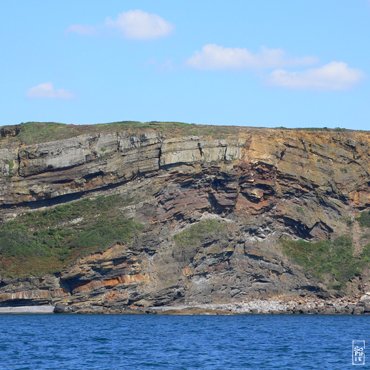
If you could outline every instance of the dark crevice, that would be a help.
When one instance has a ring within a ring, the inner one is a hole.
[[[189,167],[193,167],[194,165],[194,161],[193,163],[185,162],[177,162],[175,163],[163,165],[160,166],[160,169],[168,170],[184,165]]]
[[[300,289],[310,291],[308,292],[318,293],[323,291],[320,287],[311,285],[306,285],[308,286],[301,286]]]
[[[74,180],[70,179],[66,178],[68,179],[61,179],[50,181],[51,184],[65,184],[70,183]]]
[[[103,176],[106,174],[102,171],[97,171],[97,172],[86,174],[88,175],[86,175],[82,177],[86,180],[90,180],[97,177],[102,176]]]
[[[69,280],[66,280],[60,279],[59,283],[60,287],[64,290],[63,291],[69,294],[72,294],[72,289],[73,291],[71,284],[67,281]],[[59,275],[58,273],[57,275]]]
[[[304,148],[304,151],[307,152],[308,152],[308,151],[305,141],[302,139],[300,139],[300,141],[302,144]]]
[[[160,146],[158,152],[158,169],[161,169],[161,164],[162,150],[162,146]]]
[[[32,299],[21,299],[7,300],[0,302],[0,307],[14,307],[25,306],[29,306],[46,305],[50,303],[50,300],[44,299],[34,299],[30,298]]]
[[[21,166],[21,159],[19,149],[17,152],[17,175],[20,176],[21,176],[20,170]]]
[[[297,236],[303,239],[312,239],[312,237],[310,233],[311,229],[309,229],[306,225],[299,221],[286,216],[279,216],[278,219],[279,219]]]
[[[246,251],[245,250],[244,255],[247,257],[253,260],[258,261],[268,262],[266,263],[270,262],[268,261],[262,256],[257,255],[249,253]]]
[[[329,237],[331,233],[333,233],[334,230],[328,225],[325,223],[321,221],[320,222],[316,222],[312,228],[311,228],[310,232],[314,231],[315,229],[319,229],[323,232],[324,232],[327,238]]]
[[[91,281],[82,281],[80,280],[80,276],[76,276],[76,277],[68,279],[60,279],[60,285],[63,290],[71,294],[73,294],[73,290],[90,282]]]
[[[254,194],[251,194],[245,191],[241,191],[242,196],[243,196],[251,202],[256,204],[260,202],[262,199],[253,195]]]
[[[276,171],[276,167],[273,165],[269,163],[261,162],[263,161],[257,161],[259,162],[255,163],[253,167],[255,171],[259,173],[261,175],[263,175],[272,171]]]
[[[226,163],[227,159],[227,151],[228,147],[226,145],[223,157],[223,159]]]
[[[119,265],[129,260],[130,256],[126,256],[124,257],[116,258],[111,260],[111,261],[114,267],[115,266]]]
[[[340,212],[336,206],[332,203],[324,199],[322,196],[319,195],[317,196],[320,206],[331,209],[332,210],[338,214],[340,214]],[[330,196],[335,199],[341,200],[344,204],[348,204],[348,202],[347,198],[342,195],[336,193],[332,191],[325,193],[329,196]]]
[[[198,142],[198,147],[200,154],[200,155],[203,159],[204,154],[202,146],[200,142]]]
[[[63,168],[59,167],[55,168],[50,165],[45,169],[37,172],[34,172],[30,174],[26,174],[22,173],[19,169],[19,176],[25,178],[35,176],[33,177],[37,177],[39,175],[47,173],[53,173],[58,172],[67,171],[74,168],[79,167],[86,164],[86,162],[81,162],[83,163],[74,164],[69,166],[61,167]],[[19,155],[18,153],[19,161],[19,168],[20,170],[20,164],[21,160]]]
[[[283,142],[284,146],[288,147],[289,148],[300,149],[302,149],[298,147],[298,146],[290,144],[291,143],[284,142],[284,144]]]
[[[225,207],[222,207],[218,202],[214,194],[212,193],[208,193],[208,199],[211,206],[214,212],[218,214],[222,214],[225,210]]]
[[[254,185],[256,186],[255,187],[260,189],[264,191],[264,194],[272,195],[275,194],[275,191],[273,187],[267,184],[258,183]]]
[[[339,161],[335,160],[332,158],[316,151],[312,149],[311,148],[310,152],[315,155],[328,161],[338,162]]]

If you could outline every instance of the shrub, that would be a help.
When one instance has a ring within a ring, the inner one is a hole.
[[[370,257],[370,246],[365,247],[361,256],[357,258],[353,256],[353,248],[351,239],[347,237],[343,236],[333,240],[327,240],[315,242],[310,242],[302,240],[295,241],[291,240],[283,240],[282,245],[284,253],[296,263],[302,266],[306,271],[310,273],[315,277],[321,280],[325,280],[332,288],[338,289],[342,289],[350,279],[359,274],[366,264]]]
[[[370,211],[363,211],[358,218],[358,220],[361,226],[365,228],[369,228],[370,226]]]
[[[122,214],[119,208],[129,200],[117,195],[82,200],[43,211],[36,211],[22,215],[0,226],[0,270],[2,275],[19,276],[39,275],[58,271],[77,258],[87,254],[102,250],[117,242],[131,243],[135,237],[143,230],[143,225],[132,219],[128,219]]]
[[[225,231],[226,225],[218,220],[211,219],[207,220],[204,220],[192,225],[174,236],[174,239],[177,245],[181,247],[195,246],[199,246],[205,239],[216,236]]]

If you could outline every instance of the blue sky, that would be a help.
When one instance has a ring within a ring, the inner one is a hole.
[[[222,0],[158,0],[154,1],[80,0],[49,1],[39,0],[2,0],[0,4],[0,75],[1,87],[0,125],[31,121],[53,121],[71,123],[93,123],[125,120],[156,121],[170,121],[276,127],[340,127],[370,130],[370,0]]]

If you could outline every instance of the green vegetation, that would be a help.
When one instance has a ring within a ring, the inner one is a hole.
[[[77,258],[88,254],[106,249],[115,242],[122,242],[129,243],[143,230],[143,225],[132,219],[125,218],[118,207],[126,204],[130,201],[118,195],[102,196],[91,200],[86,199],[59,206],[43,211],[37,211],[25,214],[0,226],[0,267],[1,275],[14,276],[26,276],[33,275],[37,276],[58,271]]]
[[[340,127],[336,127],[332,130],[337,131],[344,131],[342,132],[347,131],[348,131],[348,129]]]
[[[276,129],[283,130],[288,130],[293,131],[291,130],[308,131],[319,131],[328,132],[332,131],[339,132],[350,132],[355,130],[340,127],[330,128],[324,126],[322,127],[308,127],[310,126],[304,127],[298,127],[290,128],[283,126],[277,126]]]
[[[291,240],[283,240],[282,243],[283,250],[288,257],[301,266],[315,277],[327,283],[329,287],[340,290],[344,288],[347,282],[352,278],[360,273],[364,267],[370,263],[370,244],[363,249],[361,256],[357,257],[353,257],[353,246],[350,238],[342,236],[334,240],[326,240],[315,242],[309,242],[302,240],[295,241]]]
[[[305,131],[328,131],[329,129],[330,128],[323,126],[325,127],[301,127],[295,128],[296,130]]]
[[[29,122],[19,124],[20,130],[19,135],[12,137],[8,137],[0,139],[0,145],[5,146],[10,142],[20,142],[26,144],[34,144],[57,140],[62,140],[85,134],[117,132],[123,131],[134,134],[139,134],[144,130],[152,130],[162,134],[170,134],[171,137],[191,135],[208,136],[220,138],[231,135],[235,137],[241,128],[233,126],[223,126],[201,125],[191,124],[179,122],[161,122],[153,121],[149,122],[127,121],[106,123],[87,125],[78,125],[49,122]]]
[[[343,217],[342,219],[346,224],[348,227],[352,227],[353,223],[354,222],[352,218],[348,216]]]
[[[9,170],[9,174],[8,175],[9,177],[13,176],[14,166],[14,162],[12,160],[8,160],[7,162]]]
[[[370,211],[363,211],[358,218],[358,221],[362,227],[366,228],[370,228]]]
[[[175,246],[172,252],[173,257],[177,260],[181,262],[189,261],[196,253],[197,249],[205,242],[208,240],[214,240],[221,237],[227,233],[227,225],[223,222],[213,219],[207,219],[209,220],[204,220],[197,223],[193,224],[184,230],[180,232],[174,236]]]
[[[63,139],[76,135],[78,131],[74,127],[73,125],[67,125],[60,123],[49,122],[45,123],[35,122],[29,122],[21,124],[21,129],[19,134],[17,137],[20,141],[26,144],[30,144],[50,141],[54,140]],[[69,131],[67,134],[67,130]]]
[[[181,247],[196,246],[200,246],[207,238],[211,237],[215,237],[224,233],[226,228],[226,224],[218,220],[208,219],[197,223],[192,225],[174,236],[175,243]]]
[[[297,212],[303,215],[305,214],[305,209],[303,207],[299,206],[296,207]]]
[[[150,129],[166,136],[174,137],[181,136],[202,136],[221,139],[230,136],[235,138],[246,127],[210,125],[189,123],[177,122],[164,122],[152,121],[148,122],[130,121],[119,121],[119,122],[79,125],[50,122],[26,122],[19,125],[20,130],[19,134],[13,137],[0,138],[0,146],[5,146],[10,142],[20,142],[26,144],[33,144],[66,139],[78,136],[84,134],[105,133],[110,132],[119,132],[123,131],[134,134],[139,134],[144,130]],[[316,127],[291,129],[280,126],[276,129],[310,131],[352,131],[340,128],[330,129],[325,127],[321,128]],[[254,127],[255,131],[262,127]]]

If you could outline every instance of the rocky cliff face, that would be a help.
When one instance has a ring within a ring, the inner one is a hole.
[[[0,271],[0,305],[57,304],[65,310],[76,312],[120,312],[126,310],[146,310],[150,307],[181,305],[239,303],[254,299],[273,299],[277,297],[301,297],[328,298],[338,296],[359,297],[370,289],[368,263],[361,264],[340,289],[334,289],[332,283],[339,279],[336,275],[317,275],[285,251],[281,243],[286,238],[312,241],[333,240],[344,235],[350,236],[353,248],[351,253],[357,262],[367,258],[368,230],[358,224],[358,217],[370,208],[369,144],[370,134],[365,132],[323,130],[319,131],[245,128],[231,129],[225,136],[224,131],[198,135],[174,134],[164,128],[138,128],[133,131],[124,128],[75,136],[61,140],[30,144],[17,140],[22,128],[4,131],[0,140],[0,219],[3,229],[26,215],[37,215],[65,204],[79,205],[80,199],[115,196],[118,216],[135,219],[142,225],[144,231],[125,241],[119,239],[106,245],[91,245],[90,252],[68,260],[62,267],[42,276],[17,276]],[[85,216],[82,211],[67,220],[54,221],[59,229],[68,222],[68,227],[83,230]],[[3,266],[13,260],[2,252]],[[0,230],[0,254],[5,243]],[[37,225],[27,230],[34,233]],[[45,228],[51,233],[54,226]]]

